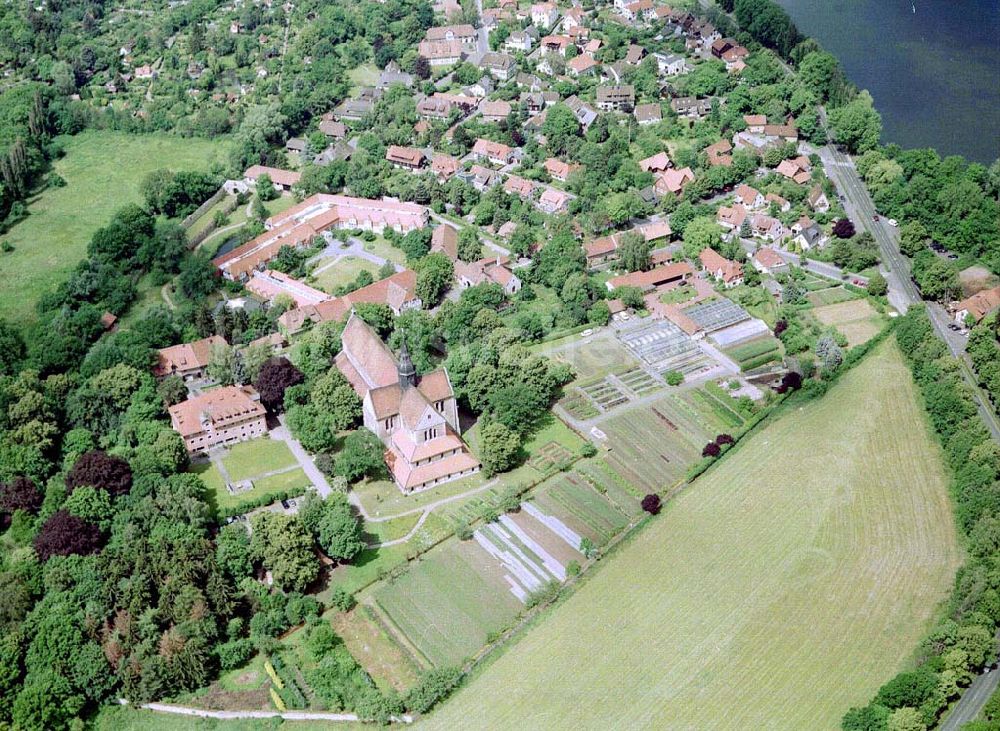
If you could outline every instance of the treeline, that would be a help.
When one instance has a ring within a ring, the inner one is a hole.
[[[959,571],[945,612],[918,647],[916,668],[902,672],[882,686],[867,706],[851,709],[842,720],[843,731],[879,731],[904,728],[918,731],[934,726],[943,710],[968,686],[976,672],[996,659],[995,633],[1000,623],[1000,507],[1000,451],[979,418],[973,401],[963,382],[957,361],[950,357],[943,342],[936,338],[925,309],[914,307],[897,322],[896,339],[909,364],[952,475],[950,488],[959,525],[966,538],[967,562]]]
[[[984,319],[972,329],[968,341],[966,350],[972,361],[975,371],[980,383],[988,391],[995,412],[1000,402],[1000,317],[995,313]]]
[[[719,4],[727,12],[734,14],[741,28],[752,36],[752,38],[763,45],[776,51],[784,58],[790,58],[791,51],[803,38],[787,13],[776,3],[771,0],[721,0]]]

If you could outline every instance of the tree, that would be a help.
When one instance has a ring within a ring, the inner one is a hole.
[[[843,218],[835,221],[832,227],[832,232],[837,238],[844,239],[849,239],[855,235],[855,226],[848,218]]]
[[[721,449],[718,444],[714,442],[710,442],[703,447],[702,456],[705,457],[718,457],[721,453]]]
[[[100,529],[95,525],[72,514],[65,510],[59,510],[49,517],[41,527],[33,542],[35,550],[40,560],[44,562],[54,555],[64,556],[74,554],[86,555],[94,552],[100,547],[102,538]]]
[[[919,220],[913,219],[904,223],[900,229],[900,247],[902,252],[909,257],[913,257],[927,248],[929,237],[926,227]]]
[[[188,394],[187,387],[182,378],[176,375],[170,375],[165,378],[158,384],[157,391],[164,404],[168,407],[182,402],[187,399]]]
[[[315,534],[319,545],[327,556],[340,562],[349,562],[361,553],[366,546],[362,538],[362,527],[345,495],[338,493],[333,493],[322,502],[322,510],[317,522]]]
[[[24,341],[19,331],[4,320],[0,320],[0,375],[12,375],[16,372],[19,365],[25,356],[26,350]]]
[[[128,493],[132,486],[132,472],[128,462],[119,457],[108,454],[100,450],[92,450],[81,455],[68,474],[66,480],[67,489],[71,492],[79,486],[90,486],[104,490],[114,497]]]
[[[815,51],[806,55],[799,64],[799,71],[802,81],[824,102],[832,98],[838,98],[845,84],[843,72],[837,59],[830,53],[823,51]]]
[[[853,154],[861,153],[874,148],[878,145],[882,130],[881,117],[874,107],[872,98],[867,91],[862,91],[849,103],[830,112],[829,118],[835,142],[844,146]]]
[[[251,519],[252,533],[250,544],[251,555],[269,571],[275,584],[284,591],[302,591],[315,580],[319,572],[319,563],[313,550],[313,541],[300,521],[294,517],[276,513],[264,512],[256,515]]]
[[[869,295],[878,297],[886,295],[888,291],[888,284],[884,276],[881,273],[877,272],[869,278],[866,288]]]
[[[926,731],[927,727],[920,712],[916,708],[905,707],[897,709],[891,713],[887,721],[886,727],[887,731]]]
[[[426,309],[436,306],[450,286],[454,271],[454,265],[446,254],[439,252],[429,254],[414,265],[417,272],[416,293]]]
[[[843,361],[843,352],[832,336],[827,335],[822,337],[817,341],[816,350],[816,354],[826,370],[833,370],[840,366]]]
[[[206,370],[208,376],[213,380],[224,386],[233,385],[237,359],[236,349],[224,343],[216,343],[211,347],[209,361]]]
[[[785,393],[791,390],[796,390],[802,387],[802,376],[798,373],[794,371],[790,371],[783,376],[780,386],[777,388],[778,393]]]
[[[7,513],[13,513],[19,510],[23,510],[32,514],[36,513],[43,503],[43,495],[38,489],[33,481],[20,475],[8,484],[0,484],[0,512]]]
[[[468,226],[461,229],[458,236],[457,253],[460,260],[467,263],[475,262],[482,258],[482,246],[476,229]]]
[[[345,430],[356,424],[362,416],[362,408],[361,401],[351,385],[337,367],[332,367],[327,373],[316,381],[311,392],[312,405],[328,416],[336,430]]]
[[[258,198],[262,201],[269,201],[278,197],[278,193],[270,176],[268,173],[262,173],[257,179],[255,186],[255,191]]]
[[[87,486],[81,486],[74,490],[63,505],[63,509],[75,516],[94,524],[105,531],[110,528],[113,511],[110,494],[106,491]]]
[[[641,506],[643,510],[651,515],[656,515],[660,512],[662,505],[661,499],[658,494],[651,493],[644,496],[641,502]]]
[[[604,206],[609,220],[616,226],[621,226],[634,217],[644,212],[646,207],[642,200],[634,190],[630,190],[622,192],[616,192],[606,199]]]
[[[842,731],[885,731],[890,713],[889,709],[884,706],[874,704],[861,708],[851,708],[844,716],[841,723]]]
[[[350,482],[354,482],[366,476],[372,477],[384,473],[384,447],[376,435],[367,429],[363,428],[350,433],[345,437],[342,449],[337,455],[334,462],[334,468],[335,474],[344,477]]]
[[[509,470],[516,465],[520,457],[521,449],[521,437],[517,432],[500,422],[490,422],[483,427],[481,434],[482,443],[481,452],[484,469],[487,475],[491,475]]]
[[[688,258],[696,258],[700,252],[707,248],[715,249],[721,240],[722,227],[718,225],[713,217],[704,216],[693,219],[685,228],[683,236],[683,247],[684,255]]]
[[[550,107],[547,111],[542,131],[546,139],[546,146],[553,156],[558,156],[566,152],[571,140],[579,135],[580,125],[573,111],[563,103],[557,103]]]
[[[650,245],[642,234],[634,231],[630,231],[622,235],[619,247],[619,260],[622,267],[630,272],[645,271],[651,267]]]
[[[735,439],[729,434],[723,433],[716,436],[715,443],[719,445],[720,447],[726,445],[731,445],[735,443]]]
[[[260,395],[262,404],[273,413],[277,413],[284,409],[284,395],[286,389],[304,382],[304,375],[287,359],[283,357],[276,357],[268,360],[261,366],[255,386]]]

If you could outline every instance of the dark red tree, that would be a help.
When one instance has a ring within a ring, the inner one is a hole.
[[[290,387],[304,382],[304,375],[288,360],[282,357],[278,357],[267,360],[261,368],[255,386],[260,395],[262,404],[273,413],[277,413],[283,410],[283,403],[285,390]]]
[[[70,493],[77,487],[88,486],[105,490],[113,496],[117,496],[128,493],[132,485],[132,471],[127,461],[119,457],[111,455],[99,450],[92,450],[80,456],[67,476],[66,484]]]
[[[51,556],[76,554],[85,555],[93,553],[100,547],[102,538],[100,529],[95,525],[64,510],[60,510],[53,514],[42,526],[34,541],[34,547],[40,561],[47,561]]]
[[[796,390],[802,387],[802,378],[800,374],[794,371],[790,371],[783,376],[781,383],[777,390],[779,393],[783,394],[790,390]]]
[[[715,443],[720,446],[726,445],[730,445],[735,443],[735,439],[729,434],[723,433],[716,436]]]
[[[846,239],[852,237],[855,233],[855,226],[848,218],[842,218],[833,223],[832,231],[835,236],[842,239]]]
[[[641,502],[641,506],[644,511],[652,515],[656,515],[660,512],[662,505],[660,497],[655,494],[646,494]]]
[[[18,510],[26,510],[34,515],[43,503],[43,496],[32,480],[25,477],[18,477],[8,484],[0,484],[0,512],[12,513]]]
[[[710,442],[703,447],[702,456],[705,457],[717,457],[721,453],[721,449],[718,444],[714,442]]]
[[[781,319],[776,321],[773,332],[776,337],[780,337],[783,332],[787,330],[788,324],[786,320]]]

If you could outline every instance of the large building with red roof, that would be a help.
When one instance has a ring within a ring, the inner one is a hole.
[[[426,226],[428,221],[427,208],[416,204],[383,199],[373,200],[340,195],[316,194],[297,205],[268,219],[265,223],[267,229],[264,233],[239,247],[217,257],[213,262],[227,279],[241,281],[250,277],[253,271],[260,270],[277,255],[282,246],[300,247],[309,244],[316,236],[329,229],[340,228],[369,230],[380,233],[389,227],[402,234]]]
[[[267,432],[265,408],[260,404],[258,393],[250,386],[226,386],[211,390],[173,406],[169,407],[172,428],[180,434],[189,453],[203,453],[216,446],[229,445],[261,436]]]
[[[378,436],[386,448],[386,461],[396,485],[406,494],[422,490],[478,472],[481,463],[467,448],[460,436],[456,399],[446,370],[440,369],[418,376],[404,345],[398,361],[383,341],[360,317],[352,314],[342,334],[342,349],[335,359],[336,364],[363,401],[364,425]]]

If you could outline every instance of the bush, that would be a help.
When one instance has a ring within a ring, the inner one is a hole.
[[[643,497],[641,504],[642,509],[651,515],[656,515],[660,512],[662,505],[660,497],[654,493],[650,493]]]
[[[684,376],[681,372],[677,371],[670,371],[665,374],[665,379],[668,385],[675,386],[680,385],[684,380]]]
[[[702,451],[702,457],[718,457],[721,453],[721,449],[717,443],[713,442],[708,442],[710,443],[706,444]]]
[[[443,667],[423,673],[418,682],[405,696],[404,705],[410,711],[416,713],[426,713],[451,693],[461,680],[462,672],[459,667]]]
[[[720,447],[726,445],[731,445],[735,443],[735,439],[731,435],[723,433],[723,434],[718,434],[715,441]]]
[[[356,604],[354,596],[343,588],[338,586],[333,589],[330,601],[332,605],[340,611],[345,612],[350,611]]]
[[[597,453],[597,449],[592,443],[588,441],[583,444],[580,450],[581,456],[587,458],[595,456]]]
[[[215,648],[215,652],[222,670],[231,670],[244,664],[252,655],[255,649],[252,641],[248,638],[242,638],[233,640],[219,645]]]

